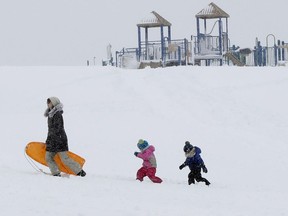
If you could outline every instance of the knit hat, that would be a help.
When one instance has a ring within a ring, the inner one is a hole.
[[[184,147],[183,146],[183,151],[186,153],[192,150],[193,149],[193,145],[191,145],[189,141],[186,141]]]
[[[137,144],[137,146],[141,151],[146,149],[146,147],[147,149],[149,145],[148,142],[142,139],[140,139]]]
[[[47,100],[47,104],[51,102],[53,106],[55,106],[59,104],[60,104],[60,100],[56,97],[49,97]]]

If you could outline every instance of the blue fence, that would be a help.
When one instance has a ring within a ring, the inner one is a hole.
[[[283,42],[281,44],[278,40],[278,44],[270,47],[264,46],[266,47],[261,46],[260,42],[258,42],[251,54],[246,57],[245,58],[245,64],[248,66],[276,66],[284,64],[288,61],[288,44]]]

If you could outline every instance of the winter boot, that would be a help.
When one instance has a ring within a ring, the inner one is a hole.
[[[161,183],[162,181],[163,180],[158,177],[154,176],[155,177],[149,177],[152,182],[155,183]]]
[[[205,180],[205,184],[208,186],[211,184],[206,178]]]
[[[191,184],[195,184],[195,182],[194,178],[189,178],[188,180],[188,184],[191,185]]]
[[[81,170],[77,175],[77,176],[81,176],[82,177],[86,176],[86,172],[83,170]]]
[[[59,173],[55,174],[53,174],[53,176],[60,177],[61,177],[61,174]]]

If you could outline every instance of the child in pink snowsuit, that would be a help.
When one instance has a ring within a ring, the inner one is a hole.
[[[149,177],[152,182],[157,183],[161,183],[162,181],[163,180],[156,176],[155,177],[157,165],[155,156],[153,152],[155,151],[155,150],[154,146],[148,144],[148,142],[144,140],[140,139],[138,142],[137,146],[140,150],[142,152],[135,152],[134,154],[135,156],[140,158],[143,159],[143,163],[141,168],[137,171],[137,180],[138,180],[142,182],[144,177],[147,176]]]

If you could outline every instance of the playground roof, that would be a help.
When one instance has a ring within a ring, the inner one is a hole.
[[[229,14],[228,14],[215,4],[212,1],[207,7],[203,9],[197,14],[196,13],[196,18],[208,19],[219,18],[226,18],[230,17]]]
[[[153,11],[150,13],[150,17],[148,17],[140,21],[141,22],[136,25],[139,27],[154,27],[167,26],[171,26],[172,24],[157,13],[158,12]]]

